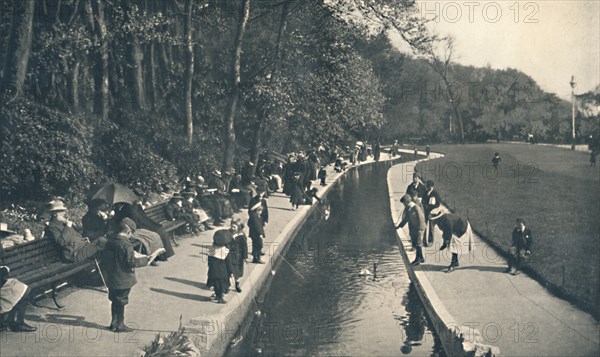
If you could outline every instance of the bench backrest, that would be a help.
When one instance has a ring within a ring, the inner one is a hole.
[[[147,215],[150,218],[154,221],[158,223],[161,223],[167,220],[167,218],[165,208],[168,203],[168,201],[163,201],[147,208],[144,211]]]

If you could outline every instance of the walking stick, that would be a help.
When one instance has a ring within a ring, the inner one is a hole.
[[[93,259],[97,270],[101,278],[103,285],[104,289],[103,289],[106,293],[108,290],[108,289],[104,278],[102,273],[98,262],[96,258]],[[87,237],[85,238],[88,243],[90,243],[89,237],[88,239]]]

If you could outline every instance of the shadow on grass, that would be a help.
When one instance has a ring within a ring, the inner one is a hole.
[[[159,293],[173,296],[185,299],[196,301],[203,301],[207,302],[211,301],[211,298],[209,297],[192,294],[177,292],[163,289],[155,288],[150,288],[151,291]]]

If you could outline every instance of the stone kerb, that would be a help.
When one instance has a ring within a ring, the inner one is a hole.
[[[482,356],[491,351],[494,356],[501,354],[498,347],[485,344],[479,330],[466,326],[459,325],[439,298],[427,276],[420,271],[416,271],[410,264],[416,254],[408,251],[411,246],[407,225],[402,229],[398,229],[396,236],[401,254],[409,276],[417,291],[425,307],[445,350],[448,355]],[[397,183],[394,185],[392,178],[392,171],[390,170],[387,177],[392,219],[400,216],[403,211],[403,206],[397,204],[404,193],[407,185]],[[438,158],[444,156],[437,153],[431,153],[429,158]],[[421,160],[410,162],[415,164]],[[398,188],[403,190],[395,192]],[[446,207],[442,208],[447,211]]]

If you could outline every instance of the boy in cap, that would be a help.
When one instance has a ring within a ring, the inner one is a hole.
[[[133,245],[130,240],[135,229],[137,228],[135,222],[129,218],[124,218],[118,225],[116,233],[110,236],[105,249],[101,254],[100,265],[103,272],[108,290],[108,297],[111,302],[111,313],[112,317],[109,329],[114,332],[128,332],[133,330],[124,323],[125,306],[129,302],[128,298],[132,287],[137,283],[135,272],[135,268],[146,266],[154,260],[158,254],[164,252],[164,248],[158,250],[149,256],[143,255],[136,255]]]
[[[422,251],[423,236],[425,231],[425,221],[424,214],[421,207],[416,204],[412,199],[410,195],[406,194],[401,199],[401,201],[404,205],[407,212],[404,215],[402,220],[396,227],[396,229],[402,228],[407,222],[409,225],[409,235],[413,246],[416,250],[416,255],[415,259],[410,265],[418,265],[425,262],[425,260]]]
[[[261,204],[262,208],[261,214],[260,214],[263,226],[267,224],[269,219],[268,203],[266,197],[266,192],[263,187],[258,187],[256,196],[251,198],[249,203],[248,214],[251,215],[252,207],[259,203]]]
[[[322,165],[318,173],[318,177],[320,181],[320,185],[322,186],[326,186],[326,179],[327,175],[326,168],[324,165]]]

